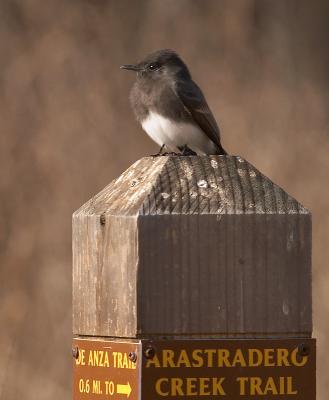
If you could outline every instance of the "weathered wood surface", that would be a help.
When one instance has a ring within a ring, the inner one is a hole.
[[[73,331],[78,335],[129,337],[275,337],[312,336],[311,283],[311,215],[305,208],[242,158],[231,156],[173,157],[144,158],[136,163],[73,214]]]

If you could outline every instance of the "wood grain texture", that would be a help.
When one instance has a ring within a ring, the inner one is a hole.
[[[312,336],[311,267],[311,215],[305,208],[242,158],[231,156],[194,156],[190,157],[162,157],[141,159],[73,214],[73,328],[74,334],[123,337],[275,337]]]
[[[112,216],[106,217],[106,225],[101,225],[98,218],[90,216],[83,217],[82,215],[73,217],[73,329],[75,333],[92,335],[109,336],[109,329],[113,332],[119,332],[122,337],[135,337],[136,317],[136,295],[137,239],[136,223],[134,219]]]

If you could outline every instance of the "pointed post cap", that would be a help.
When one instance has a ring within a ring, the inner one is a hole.
[[[104,214],[134,216],[139,215],[196,214],[306,214],[310,212],[283,190],[241,157],[233,156],[192,156],[186,157],[163,156],[159,157],[146,157],[136,162],[121,175],[78,210],[75,214],[98,215]]]

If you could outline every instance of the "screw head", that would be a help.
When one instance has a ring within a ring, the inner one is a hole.
[[[300,343],[302,344],[298,345],[298,355],[302,356],[306,356],[309,355],[310,351],[310,349],[308,345],[304,343]]]
[[[76,347],[72,347],[72,354],[73,358],[78,359],[79,355],[79,349],[77,345]]]
[[[155,349],[151,346],[147,346],[144,351],[144,354],[145,358],[150,359],[152,359],[155,355]]]
[[[131,361],[135,363],[136,363],[137,359],[137,355],[136,352],[129,352],[128,356]]]

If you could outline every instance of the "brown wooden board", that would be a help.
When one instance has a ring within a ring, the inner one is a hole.
[[[129,398],[131,400],[140,400],[140,383],[141,346],[140,342],[132,340],[128,341],[92,339],[73,339],[72,351],[75,357],[73,363],[73,400],[79,400],[96,399],[101,400],[105,399],[122,400]],[[137,361],[133,362],[129,357],[129,353],[135,353]]]
[[[246,399],[315,400],[315,339],[286,339],[280,340],[262,339],[248,340],[231,339],[229,340],[178,340],[143,342],[143,350],[152,348],[155,354],[153,358],[147,359],[143,356],[142,379],[142,400],[173,399],[212,399],[223,398],[231,400]]]

